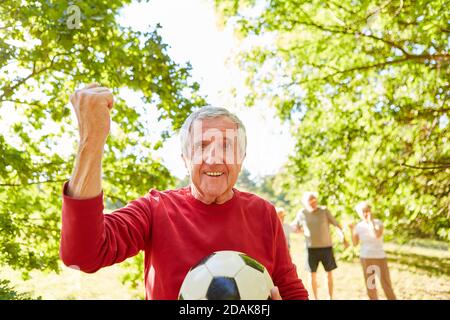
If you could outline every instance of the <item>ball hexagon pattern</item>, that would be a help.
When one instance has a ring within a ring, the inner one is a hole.
[[[270,300],[271,295],[270,291],[274,286],[273,282],[266,268],[256,260],[241,252],[235,251],[217,251],[202,259],[197,265],[193,266],[187,274],[180,289],[179,296],[179,300]]]

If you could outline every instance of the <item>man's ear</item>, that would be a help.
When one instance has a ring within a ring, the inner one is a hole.
[[[239,172],[240,172],[243,166],[243,163],[245,159],[246,155],[246,153],[244,153],[244,154],[240,160],[239,167],[240,165],[240,169]]]
[[[186,161],[183,155],[184,154],[180,154],[180,156],[182,159],[186,169],[187,169],[187,166]]]
[[[189,173],[190,171],[190,170],[186,159],[184,155],[182,154],[181,153],[181,157],[185,166],[185,168],[186,168]]]

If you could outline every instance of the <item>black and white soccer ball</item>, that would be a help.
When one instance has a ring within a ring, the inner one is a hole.
[[[273,282],[265,267],[260,263],[254,259],[243,253],[235,251],[219,251],[211,254],[200,261],[197,265],[193,266],[187,274],[182,284],[179,294],[179,300],[271,300],[271,295],[270,291],[274,286]]]

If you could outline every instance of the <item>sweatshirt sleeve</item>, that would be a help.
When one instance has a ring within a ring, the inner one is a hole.
[[[63,186],[62,225],[60,247],[60,256],[65,265],[76,268],[88,273],[92,273],[103,267],[121,262],[129,257],[136,255],[139,251],[144,249],[146,245],[150,240],[151,219],[149,199],[145,197],[132,201],[125,206],[108,214],[104,214],[103,193],[94,198],[84,199],[76,199],[67,195],[68,181]]]
[[[308,300],[308,293],[298,276],[296,268],[292,261],[286,241],[281,223],[277,216],[274,208],[272,208],[271,217],[274,230],[275,262],[274,270],[272,275],[274,284],[278,287],[282,299],[287,300]]]
[[[335,218],[328,209],[325,209],[326,211],[327,216],[329,223],[337,227],[339,226],[339,224]]]

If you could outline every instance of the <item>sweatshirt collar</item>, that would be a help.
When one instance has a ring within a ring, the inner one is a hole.
[[[184,187],[187,199],[191,204],[200,209],[207,211],[219,212],[226,211],[238,203],[239,196],[239,192],[237,189],[233,188],[233,197],[225,202],[221,204],[211,203],[213,204],[206,204],[199,200],[195,198],[192,194],[190,186],[186,186],[188,187]]]

